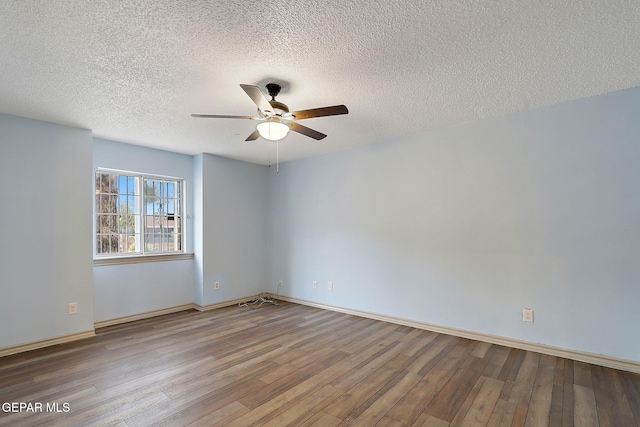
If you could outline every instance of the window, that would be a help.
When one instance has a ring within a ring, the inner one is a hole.
[[[95,176],[96,206],[95,210],[96,256],[135,255],[183,252],[183,180],[165,177],[149,176],[127,172],[123,172],[98,169]]]

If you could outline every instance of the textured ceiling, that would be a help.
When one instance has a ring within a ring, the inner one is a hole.
[[[275,143],[262,140],[244,142],[257,122],[246,120],[190,118],[190,113],[253,115],[256,107],[238,84],[261,84],[274,80],[286,84],[278,99],[294,110],[346,103],[350,115],[305,120],[302,124],[329,135],[321,142],[293,133],[280,143],[280,161],[301,158],[435,128],[515,112],[640,85],[640,2],[636,0],[498,0],[488,1],[409,0],[314,0],[242,1],[166,0],[160,1],[0,0],[0,112],[90,129],[99,137],[191,154],[204,152],[264,164],[275,161]]]

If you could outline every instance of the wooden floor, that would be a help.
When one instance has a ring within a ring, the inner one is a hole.
[[[0,413],[0,425],[123,426],[212,426],[217,425],[328,426],[343,425],[382,426],[639,426],[640,416],[640,375],[553,357],[288,303],[254,309],[231,307],[205,312],[188,311],[100,329],[95,338],[0,358],[0,404],[7,402],[42,403],[42,412]],[[56,412],[46,412],[46,405],[58,404]]]

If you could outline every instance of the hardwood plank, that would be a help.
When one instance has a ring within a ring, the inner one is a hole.
[[[407,348],[403,352],[403,354],[409,357],[415,356],[417,352],[422,352],[432,344],[434,340],[440,336],[435,333],[427,331],[414,330],[414,332],[406,334],[405,336],[400,339],[401,342],[405,342],[409,344]]]
[[[318,412],[312,417],[295,427],[333,427],[338,426],[342,421],[330,414],[323,412]]]
[[[509,426],[512,424],[515,414],[517,405],[515,403],[507,401],[508,400],[498,399],[490,418],[487,423],[487,427],[494,427]]]
[[[633,375],[629,374],[621,373],[622,381],[627,398],[635,419],[636,423],[640,426],[640,374]]]
[[[496,405],[504,382],[485,377],[485,379],[477,395],[468,411],[460,424],[461,427],[471,427],[487,425]]]
[[[480,376],[477,382],[473,386],[471,390],[451,421],[450,424],[451,427],[459,427],[462,422],[466,416],[473,403],[476,399],[485,381],[485,377]]]
[[[343,376],[335,381],[334,386],[347,390],[353,387],[359,383],[381,367],[398,354],[402,353],[403,346],[396,343],[384,347],[376,353],[353,368]],[[378,347],[373,348],[377,349]]]
[[[551,398],[551,404],[549,418],[549,425],[554,426],[562,426],[562,418],[563,420],[562,412],[564,388],[564,365],[565,359],[557,358],[555,367]]]
[[[323,371],[328,367],[333,365],[347,357],[348,353],[334,352],[319,359],[316,363],[305,365],[304,369],[300,369],[276,381],[248,394],[241,399],[240,403],[251,409],[254,409],[275,397],[283,393],[288,390],[292,389],[306,380]]]
[[[189,395],[179,397],[171,400],[166,404],[135,416],[124,419],[129,427],[156,425],[182,425],[191,423],[201,418],[212,411],[222,408],[236,401],[250,391],[260,388],[263,383],[258,378],[251,377],[232,383],[213,391],[205,390],[193,396]]]
[[[487,353],[489,350],[493,345],[494,344],[480,342],[471,354],[473,356],[480,358],[484,358]]]
[[[508,400],[511,393],[512,388],[524,359],[526,352],[522,350],[512,349],[511,350],[503,368],[498,377],[498,380],[504,380],[505,384],[501,393],[500,399]]]
[[[340,419],[345,419],[348,415],[369,398],[381,387],[393,378],[395,372],[384,368],[380,368],[369,375],[346,392],[323,410],[331,414]]]
[[[328,400],[333,400],[342,394],[344,391],[330,385],[327,385],[319,390],[307,396],[303,399],[291,406],[286,410],[273,417],[268,420],[265,418],[260,419],[260,424],[266,427],[278,427],[288,425],[299,425],[304,421],[310,418],[314,415],[313,409],[321,405]]]
[[[509,381],[513,382],[515,380],[518,370],[519,370],[525,355],[525,351],[518,349],[510,349],[509,354],[501,371],[497,379],[503,381]]]
[[[340,337],[330,344],[331,348],[336,348],[349,353],[354,353],[362,350],[371,347],[371,343],[375,343],[380,335],[386,335],[390,331],[396,330],[383,322],[371,323],[363,322],[354,333]],[[402,339],[405,340],[406,336]]]
[[[371,404],[367,409],[356,417],[352,425],[356,426],[360,425],[366,427],[376,425],[395,404],[400,400],[407,390],[411,388],[422,378],[410,372],[405,372],[401,377],[394,385],[387,390],[383,391]]]
[[[425,412],[439,419],[451,422],[460,408],[484,369],[488,361],[470,356],[454,374],[427,408]]]
[[[574,361],[573,365],[574,367],[574,384],[582,386],[593,390],[593,384],[591,372],[591,366],[586,363],[578,361]]]
[[[387,417],[384,417],[374,426],[379,427],[404,427],[404,424],[401,423],[391,418]]]
[[[574,397],[574,423],[575,427],[592,427],[599,426],[598,414],[596,408],[596,402],[594,393],[592,389],[587,387],[576,384],[573,385]]]
[[[404,397],[388,412],[388,416],[409,426],[414,423],[457,370],[464,360],[465,354],[461,350],[455,352],[451,351],[446,358],[441,358],[438,362],[423,378],[419,383],[406,393]]]
[[[444,354],[443,352],[452,345],[454,339],[447,339],[443,336],[442,339],[438,339],[432,342],[433,344],[410,364],[407,369],[409,371],[419,375],[424,375],[430,368],[431,364],[430,362],[439,360],[438,356]]]
[[[210,427],[227,425],[229,422],[250,411],[250,410],[237,402],[235,401],[223,407],[215,410],[193,422],[188,424],[189,427]]]
[[[540,354],[527,351],[525,357],[515,380],[508,400],[515,403],[519,406],[528,407],[532,392],[540,359]]]
[[[552,384],[551,401],[549,417],[549,426],[562,426],[563,422],[563,415],[562,408],[563,402],[564,386],[562,385]]]
[[[501,372],[505,364],[510,352],[509,348],[501,346],[493,345],[493,352],[488,354],[491,354],[489,362],[482,375],[489,378],[497,379]]]
[[[551,408],[551,402],[553,390],[553,382],[555,374],[555,359],[552,364],[541,362],[538,367],[536,377],[526,418],[525,426],[532,427],[549,425],[549,421]]]
[[[346,369],[338,364],[329,367],[319,372],[296,386],[277,395],[237,420],[236,425],[248,425],[260,422],[264,422],[276,417],[285,412],[298,405],[300,401],[316,391],[319,388],[325,386]],[[325,406],[343,393],[343,390],[332,387],[335,392],[317,405],[312,411]]]
[[[514,427],[522,427],[525,425],[527,413],[528,411],[528,407],[519,405],[517,405],[513,420],[511,426]]]
[[[562,419],[562,427],[574,427],[574,404],[573,393],[574,395],[573,386],[573,361],[569,360],[564,360],[564,373],[563,396]]]
[[[449,427],[449,422],[434,417],[425,413],[423,413],[416,421],[411,427]]]
[[[371,329],[376,330],[375,332],[362,335],[357,339],[351,340],[346,344],[340,347],[341,350],[349,353],[353,353],[372,347],[382,347],[389,344],[389,340],[388,336],[396,329],[396,325],[390,325],[383,323],[380,325],[372,325]],[[397,337],[393,337],[394,341]]]
[[[235,366],[221,368],[221,365],[215,365],[209,369],[198,371],[195,378],[190,377],[182,377],[179,382],[174,383],[170,388],[166,387],[166,392],[170,398],[175,399],[188,395],[192,397],[210,392],[248,377],[259,379],[262,384],[261,377],[263,373],[276,365],[268,360],[270,354],[278,353],[280,349],[276,349],[269,353],[262,354],[254,360],[245,361]]]
[[[599,389],[605,391],[610,391],[616,393],[624,393],[625,391],[619,372],[613,369],[599,366],[591,365],[592,379],[594,389]]]
[[[624,387],[616,370],[592,365],[591,369],[598,415],[600,425],[605,426],[609,425],[616,426],[635,426],[636,422],[632,411],[624,391]]]
[[[280,364],[270,369],[265,371],[263,375],[261,376],[261,380],[266,384],[270,384],[300,369],[300,368],[292,365],[288,363],[283,363],[285,364]]]

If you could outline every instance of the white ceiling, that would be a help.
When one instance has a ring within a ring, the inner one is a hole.
[[[264,164],[275,159],[275,143],[262,140],[244,142],[257,122],[248,120],[191,118],[190,113],[255,115],[255,105],[238,85],[277,81],[285,86],[278,100],[295,110],[346,103],[351,114],[305,120],[300,123],[329,135],[321,142],[293,133],[280,143],[280,161],[306,157],[434,128],[525,110],[640,85],[640,2],[636,0],[406,0],[280,0],[276,1],[232,0],[93,1],[81,0],[0,0],[0,112],[90,129],[94,136],[191,154],[204,152]]]

